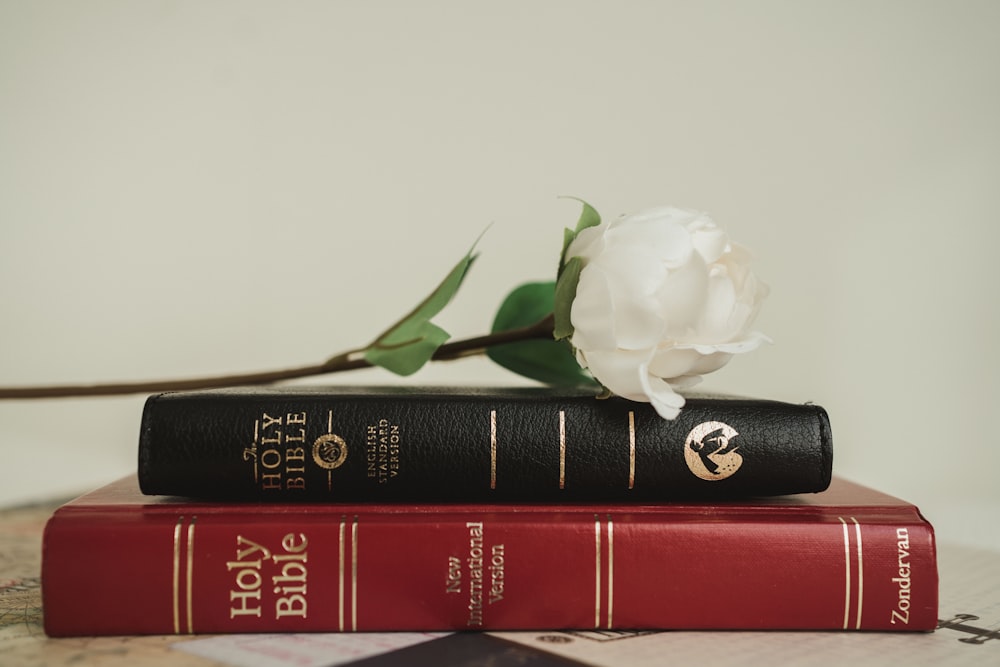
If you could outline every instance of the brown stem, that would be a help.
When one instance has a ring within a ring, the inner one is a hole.
[[[167,391],[202,389],[241,385],[267,384],[281,381],[369,367],[373,366],[357,352],[348,352],[333,357],[324,363],[280,370],[199,378],[81,385],[66,385],[27,387],[0,387],[0,399],[24,399],[108,396]],[[484,353],[488,347],[535,338],[551,338],[553,330],[553,319],[551,315],[531,326],[456,341],[442,345],[431,358],[436,361],[452,360]]]

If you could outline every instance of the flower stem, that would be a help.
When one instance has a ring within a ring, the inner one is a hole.
[[[287,380],[371,367],[371,363],[363,357],[363,349],[339,354],[320,364],[277,370],[220,376],[166,380],[75,385],[32,386],[26,387],[0,387],[0,400],[108,396],[227,387],[229,386],[267,384]],[[455,341],[441,345],[431,359],[435,361],[445,361],[483,354],[491,346],[537,338],[552,338],[553,320],[551,315],[531,326]]]

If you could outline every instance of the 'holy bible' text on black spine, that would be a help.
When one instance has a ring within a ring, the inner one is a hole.
[[[829,485],[832,471],[832,440],[828,416],[820,406],[757,399],[690,397],[676,420],[663,420],[650,405],[617,398],[598,399],[593,393],[544,388],[320,387],[291,386],[282,388],[242,388],[157,394],[147,399],[142,420],[138,466],[141,489],[147,494],[239,500],[528,502],[602,500],[658,501],[685,498],[717,499],[823,491]]]

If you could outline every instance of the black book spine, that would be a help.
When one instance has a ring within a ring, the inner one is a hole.
[[[144,408],[139,447],[139,479],[143,493],[235,500],[530,502],[569,500],[621,500],[654,501],[696,497],[715,499],[823,491],[829,484],[832,471],[832,442],[828,416],[820,406],[751,399],[691,398],[675,421],[662,420],[648,404],[547,390],[454,391],[422,388],[376,389],[290,389],[222,390],[151,395]]]

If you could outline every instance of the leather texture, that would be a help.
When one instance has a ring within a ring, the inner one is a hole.
[[[367,501],[525,502],[603,500],[658,501],[685,498],[721,499],[824,491],[832,475],[832,438],[828,414],[819,406],[747,398],[691,397],[675,421],[662,420],[649,405],[616,398],[598,399],[591,393],[544,388],[350,387],[293,386],[165,393],[149,397],[144,408],[139,445],[139,478],[143,493],[221,499]],[[704,441],[688,439],[700,427]]]

